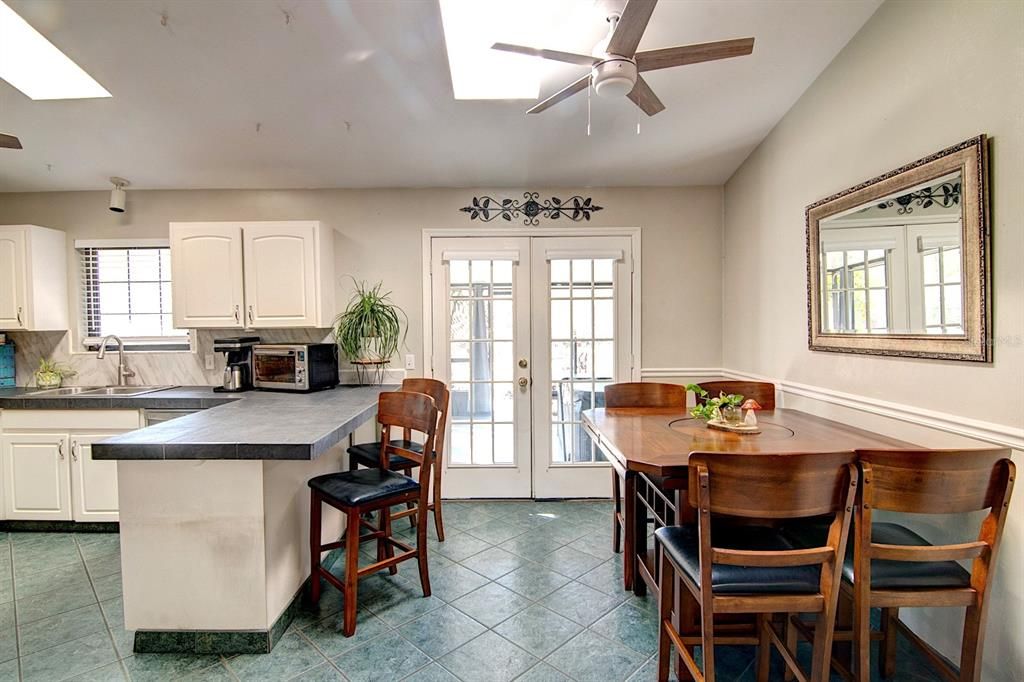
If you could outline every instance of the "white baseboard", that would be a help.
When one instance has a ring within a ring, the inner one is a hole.
[[[752,380],[773,382],[782,394],[790,394],[954,434],[1018,450],[1024,451],[1024,428],[967,418],[957,415],[840,391],[828,388],[757,375],[726,368],[642,368],[640,374],[642,379],[669,378],[685,379],[706,376],[722,376],[739,380]]]

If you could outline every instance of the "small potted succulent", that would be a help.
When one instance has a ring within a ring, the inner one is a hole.
[[[711,398],[707,392],[698,385],[694,384],[687,384],[686,389],[695,393],[699,398],[704,400],[703,404],[698,403],[690,411],[690,415],[697,419],[705,421],[720,420],[730,424],[740,424],[743,418],[741,409],[744,399],[743,395],[720,393],[718,398]]]
[[[60,388],[64,379],[76,376],[77,372],[69,367],[53,360],[42,358],[37,369],[34,374],[36,386],[41,389]]]

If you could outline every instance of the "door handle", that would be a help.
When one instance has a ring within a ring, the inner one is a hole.
[[[78,457],[76,453],[78,446],[77,441],[72,441],[71,446],[71,456],[74,461],[78,461]]]
[[[521,368],[527,368],[528,366],[528,360],[525,358],[523,358],[518,361],[518,366]]]
[[[518,381],[518,385],[522,388],[526,388],[529,384],[529,379],[525,377],[521,377]]]
[[[236,304],[234,307],[234,319],[236,323],[240,322],[240,306]]]
[[[59,441],[58,444],[58,451],[59,459],[64,461],[65,457],[63,449],[63,441]]]

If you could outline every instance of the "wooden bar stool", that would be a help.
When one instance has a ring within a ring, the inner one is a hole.
[[[771,645],[778,649],[787,667],[813,682],[828,681],[832,631],[839,593],[840,569],[853,510],[858,478],[855,452],[778,454],[693,453],[689,459],[689,501],[697,510],[697,526],[669,526],[655,531],[657,542],[663,547],[659,602],[658,680],[668,680],[672,644],[676,647],[685,670],[697,680],[715,681],[714,643],[751,643],[748,637],[716,636],[714,614],[757,614],[757,680],[768,680]],[[770,621],[770,613],[816,613],[824,626],[817,631],[809,677],[800,670],[794,648],[786,645]],[[746,519],[776,520],[831,515],[828,534],[821,546],[801,549],[788,541],[780,528],[742,524],[712,524],[713,514]],[[682,612],[684,594],[675,595],[675,575],[699,604],[701,636],[682,636],[672,624],[672,611]],[[703,671],[696,663],[691,649],[698,644],[703,648]]]
[[[763,410],[774,410],[776,405],[774,384],[766,382],[738,381],[711,381],[698,384],[712,398],[718,397],[720,393],[741,395],[748,399],[752,399],[758,402]],[[706,399],[697,395],[697,402],[702,405]]]
[[[879,668],[883,678],[895,674],[896,634],[897,628],[919,647],[946,680],[980,681],[988,589],[993,577],[995,561],[1015,476],[1015,468],[1008,449],[971,450],[859,450],[862,484],[855,520],[853,551],[848,552],[844,566],[843,594],[853,602],[853,631],[837,631],[837,641],[854,641],[853,675],[862,682],[870,679],[870,644],[873,639],[881,640]],[[963,633],[959,673],[897,618],[899,607],[967,607]],[[907,527],[897,523],[872,521],[874,511],[925,514],[964,514],[988,509],[989,513],[982,522],[976,541],[935,546]],[[882,631],[870,631],[870,609],[882,608]],[[957,562],[968,559],[973,561],[970,573]],[[833,663],[845,676],[850,676],[841,660]],[[808,633],[808,625],[793,621],[799,631]]]
[[[343,635],[349,637],[355,633],[358,578],[387,568],[394,574],[397,563],[416,558],[424,597],[431,595],[427,559],[427,514],[416,514],[417,539],[415,548],[392,537],[391,525],[392,517],[391,506],[417,500],[419,510],[427,508],[438,413],[432,398],[422,393],[400,391],[383,393],[379,397],[377,419],[382,428],[382,446],[379,452],[379,466],[375,468],[326,474],[311,479],[308,484],[311,489],[310,539],[311,601],[314,606],[320,601],[320,577],[344,593]],[[346,534],[343,540],[321,544],[321,516],[324,503],[346,514]],[[345,581],[341,581],[320,565],[322,552],[345,547]],[[392,427],[423,433],[425,438],[420,452],[395,445],[390,436]],[[420,470],[418,481],[388,468],[387,464],[392,453],[411,459]],[[360,569],[358,563],[360,542],[377,540],[377,562]],[[363,515],[380,509],[378,526],[374,527]],[[415,509],[393,515],[399,517],[416,513]],[[362,526],[372,531],[361,535]],[[403,551],[395,556],[394,547]]]
[[[449,404],[449,391],[444,382],[427,378],[409,378],[402,382],[401,390],[426,394],[433,398],[439,414],[435,440],[432,501],[426,508],[433,513],[435,527],[439,541],[444,541],[444,530],[442,514],[441,489],[442,461]],[[354,445],[348,448],[349,460],[349,470],[356,470],[361,465],[368,468],[380,467],[380,442],[373,442]],[[389,460],[389,468],[411,477],[412,469],[419,465],[393,451]],[[408,429],[404,429],[402,440],[393,441],[396,446],[422,453],[422,444],[411,442]],[[412,515],[409,522],[415,523]]]
[[[617,461],[610,460],[612,467],[613,525],[613,552],[624,551],[624,588],[631,591],[635,578],[635,540],[633,531],[627,527],[627,518],[635,517],[636,493],[634,473],[627,470]],[[637,382],[624,382],[605,386],[605,408],[640,407],[677,407],[682,411],[686,410],[686,391],[684,387],[672,384]]]

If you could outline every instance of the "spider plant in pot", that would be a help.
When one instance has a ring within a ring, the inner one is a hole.
[[[356,366],[375,364],[383,369],[397,352],[400,345],[404,345],[408,323],[407,314],[390,300],[391,291],[383,292],[381,282],[370,288],[366,282],[353,281],[355,290],[345,309],[334,319],[333,330],[336,343],[342,354]],[[383,379],[383,371],[373,373],[379,384]],[[365,376],[360,372],[361,380]]]
[[[69,367],[53,360],[42,358],[34,374],[36,386],[41,389],[59,388],[62,384],[63,379],[76,376],[77,372]]]

